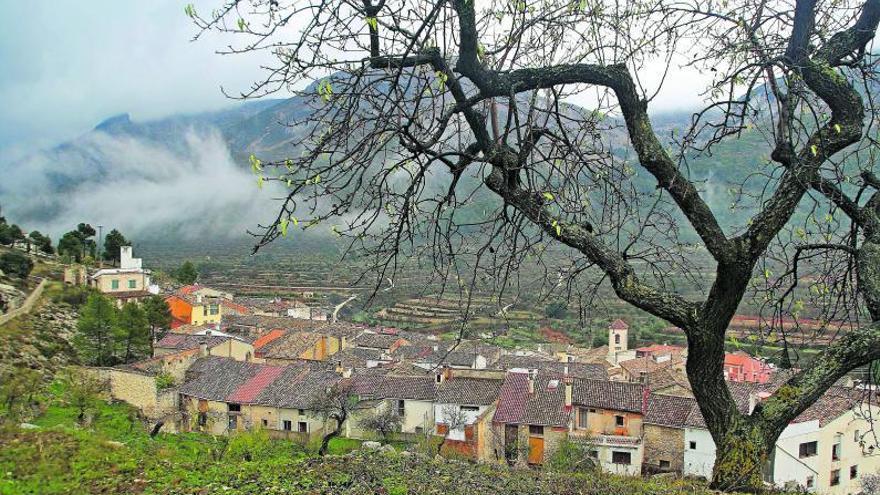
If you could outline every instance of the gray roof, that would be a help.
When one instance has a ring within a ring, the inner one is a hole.
[[[684,428],[687,424],[687,420],[690,413],[696,404],[696,400],[689,397],[670,396],[664,395],[652,394],[648,399],[647,413],[644,420],[645,424],[650,424],[674,428]]]
[[[437,387],[437,391],[436,402],[443,403],[469,405],[489,405],[493,403],[498,399],[503,380],[499,379],[467,378],[460,378],[455,377],[445,381]]]
[[[508,370],[519,368],[522,369],[534,369],[559,373],[563,373],[567,366],[569,375],[576,378],[584,378],[598,380],[608,380],[608,375],[606,367],[600,364],[571,362],[567,363],[534,356],[505,355],[500,357],[492,367],[497,369]]]
[[[255,404],[294,409],[307,409],[332,386],[340,381],[340,377],[334,372],[300,365],[276,366],[237,361],[225,358],[209,357],[200,359],[188,370],[186,380],[179,390],[182,395],[213,401]]]
[[[493,418],[494,422],[509,424],[525,424],[558,427],[564,427],[568,426],[571,414],[569,409],[565,407],[565,384],[560,377],[543,375],[539,372],[535,380],[534,393],[529,393],[528,386],[528,375],[524,373],[512,372],[507,374],[501,389],[497,408]]]
[[[574,405],[592,407],[601,409],[642,413],[644,408],[644,398],[645,390],[640,384],[602,380],[579,379],[574,379],[572,397]]]
[[[419,377],[421,376],[399,376],[385,375],[379,382],[374,393],[376,398],[389,399],[426,400],[433,401],[436,396],[436,386],[435,379],[431,376]]]
[[[362,333],[352,340],[356,347],[385,349],[389,349],[399,340],[403,338],[398,335],[374,333]]]

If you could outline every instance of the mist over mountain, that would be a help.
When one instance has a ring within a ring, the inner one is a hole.
[[[211,238],[246,239],[246,230],[272,220],[275,206],[272,200],[282,194],[268,185],[259,190],[248,166],[248,157],[252,152],[264,159],[279,159],[292,151],[288,143],[296,136],[297,128],[288,124],[307,116],[311,98],[298,96],[287,99],[268,99],[239,103],[223,111],[174,116],[145,122],[133,120],[126,114],[110,117],[76,139],[11,162],[1,163],[0,201],[5,215],[29,229],[38,229],[56,236],[80,222],[111,226],[135,237],[192,240]],[[745,168],[736,165],[756,160],[765,151],[759,137],[751,136],[740,142],[723,143],[714,154],[689,163],[689,174],[705,186],[703,192],[718,214],[725,217],[729,199],[725,194],[727,184],[744,179]],[[692,115],[685,111],[655,115],[653,119],[661,136],[686,128]],[[623,131],[613,141],[627,143]]]

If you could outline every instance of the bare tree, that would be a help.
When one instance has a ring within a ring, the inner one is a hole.
[[[331,440],[340,435],[345,422],[349,417],[357,402],[357,398],[353,393],[351,389],[351,384],[349,380],[343,380],[332,386],[327,389],[326,394],[319,396],[312,405],[311,409],[321,415],[324,419],[325,423],[329,421],[333,423],[334,427],[323,435],[318,453],[321,457],[326,454]]]
[[[371,415],[362,419],[360,423],[361,427],[370,430],[377,432],[381,436],[383,440],[387,442],[391,433],[400,431],[402,420],[401,416],[397,414],[393,408],[385,404],[385,407]]]
[[[880,358],[880,236],[877,229],[880,184],[873,176],[876,60],[869,45],[880,21],[880,0],[659,0],[655,2],[602,0],[488,1],[365,0],[361,1],[230,1],[207,17],[186,8],[202,32],[213,29],[234,33],[242,42],[227,52],[271,51],[280,62],[241,97],[254,97],[297,88],[308,116],[290,123],[296,131],[288,156],[250,157],[258,182],[279,184],[287,190],[276,217],[261,230],[258,248],[290,233],[289,228],[312,229],[324,224],[349,243],[349,253],[372,258],[368,272],[377,285],[413,263],[428,259],[439,281],[452,283],[468,302],[477,290],[491,290],[499,297],[520,287],[518,272],[534,265],[545,269],[545,290],[573,289],[593,303],[607,286],[618,298],[684,330],[689,344],[688,377],[718,451],[712,486],[726,490],[759,488],[761,469],[781,431],[844,374]],[[749,415],[740,411],[724,381],[723,362],[728,325],[747,296],[770,312],[760,335],[782,346],[782,361],[789,361],[791,339],[782,317],[797,318],[810,301],[824,349]],[[678,66],[707,72],[706,108],[694,114],[689,128],[663,136],[654,126],[647,110],[660,85],[645,82]],[[769,156],[739,165],[747,180],[730,188],[734,203],[747,211],[743,218],[723,218],[689,165],[695,157],[711,158],[720,145],[763,142]],[[831,329],[828,315],[835,315],[846,324]],[[462,332],[466,332],[469,304],[465,304]],[[590,109],[572,106],[573,97]]]
[[[441,441],[438,446],[437,451],[440,454],[447,441],[454,430],[461,430],[465,428],[468,423],[468,415],[458,407],[453,405],[445,405],[441,412],[441,420],[446,429]]]

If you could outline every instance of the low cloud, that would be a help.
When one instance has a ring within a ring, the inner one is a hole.
[[[128,236],[138,238],[165,236],[189,239],[244,238],[248,229],[272,218],[277,205],[268,186],[261,190],[249,171],[236,164],[222,136],[217,132],[198,133],[190,130],[179,145],[171,147],[144,139],[94,132],[76,141],[74,147],[65,146],[33,155],[24,160],[3,167],[6,171],[0,187],[0,203],[6,216],[29,230],[38,229],[56,237],[82,222],[118,229]]]

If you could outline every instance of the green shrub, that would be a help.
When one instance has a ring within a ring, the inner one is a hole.
[[[161,373],[156,376],[156,388],[160,391],[168,389],[174,387],[176,384],[174,377],[167,373]]]
[[[16,277],[20,279],[26,279],[32,270],[34,265],[32,260],[26,255],[18,251],[9,251],[0,255],[0,271],[11,277]]]

